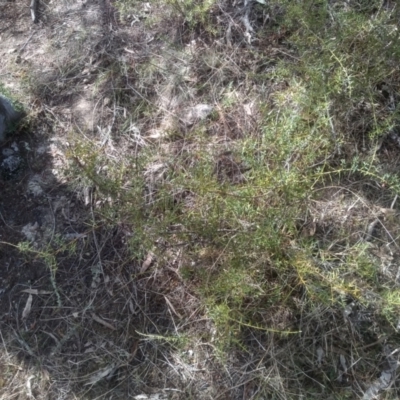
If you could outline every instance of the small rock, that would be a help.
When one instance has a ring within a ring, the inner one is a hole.
[[[13,151],[15,152],[19,152],[19,148],[16,142],[15,141],[10,145],[12,146],[10,146]]]
[[[15,110],[11,102],[4,96],[0,95],[0,143],[6,139],[7,134],[9,134],[12,129],[26,114],[22,112]]]
[[[2,155],[6,157],[8,157],[12,155],[13,153],[14,155],[14,150],[10,148],[6,148],[2,149]]]
[[[35,197],[37,197],[43,194],[43,190],[41,186],[41,179],[39,175],[34,175],[29,181],[27,187],[27,192]]]
[[[18,155],[12,154],[4,159],[1,164],[0,167],[2,174],[3,175],[5,179],[10,179],[15,178],[22,166],[23,162],[22,158]]]
[[[23,227],[21,232],[23,233],[27,240],[32,242],[35,240],[38,228],[39,228],[39,226],[38,222],[33,223],[35,224],[29,223]]]

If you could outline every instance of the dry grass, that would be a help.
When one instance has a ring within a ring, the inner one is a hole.
[[[73,399],[305,399],[398,398],[397,361],[400,296],[398,254],[398,92],[397,5],[391,2],[277,2],[174,1],[150,2],[122,1],[81,5],[66,1],[44,7],[41,23],[19,40],[13,36],[11,20],[25,10],[19,2],[2,6],[7,23],[0,52],[6,55],[0,75],[7,74],[6,89],[15,94],[18,81],[31,107],[32,135],[20,137],[29,144],[27,171],[21,181],[4,183],[0,256],[4,266],[4,293],[0,299],[2,344],[0,375],[0,398]],[[12,45],[19,49],[16,57],[6,51]]]

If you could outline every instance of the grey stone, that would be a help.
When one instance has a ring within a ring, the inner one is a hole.
[[[16,173],[20,168],[22,163],[22,158],[18,155],[11,155],[4,159],[0,165],[2,172],[8,174],[8,175],[12,175]]]
[[[12,129],[21,119],[25,117],[25,112],[15,110],[11,102],[4,96],[0,95],[0,144],[5,140],[7,135],[9,134]]]

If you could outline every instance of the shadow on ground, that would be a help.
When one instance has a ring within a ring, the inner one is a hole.
[[[169,346],[166,339],[174,333],[174,323],[165,296],[171,289],[166,284],[164,292],[154,291],[156,277],[150,278],[140,273],[142,260],[133,257],[129,249],[129,242],[134,232],[112,220],[108,226],[98,223],[93,187],[83,185],[74,191],[61,171],[67,164],[65,153],[68,146],[65,134],[72,125],[87,132],[99,125],[101,118],[108,118],[96,105],[93,93],[93,84],[108,65],[107,49],[115,47],[118,39],[105,34],[112,24],[112,7],[107,1],[80,3],[64,1],[50,9],[42,3],[39,24],[31,26],[28,8],[20,2],[0,3],[2,23],[0,52],[5,61],[0,68],[0,75],[5,87],[14,94],[21,83],[20,74],[24,75],[22,82],[31,97],[20,100],[30,109],[30,124],[1,147],[0,164],[13,153],[20,158],[21,164],[13,176],[4,176],[0,183],[0,322],[1,338],[0,397],[5,398],[67,399],[72,398],[126,398],[146,392],[155,393],[161,381],[161,389],[174,388],[174,378],[169,379],[162,370],[158,376],[154,371],[159,358],[166,360]],[[104,28],[105,18],[111,25]]]

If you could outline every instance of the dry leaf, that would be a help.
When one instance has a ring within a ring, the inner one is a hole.
[[[147,255],[146,259],[143,263],[141,268],[140,273],[144,273],[151,265],[155,258],[153,253],[151,252],[150,251]]]
[[[90,347],[86,349],[85,348],[84,354],[92,353],[95,352],[96,348],[94,347]]]
[[[314,220],[310,225],[309,230],[309,234],[311,237],[315,235],[317,227],[317,225]]]
[[[317,353],[317,361],[318,365],[321,365],[324,355],[324,350],[319,346],[316,351]]]
[[[29,314],[31,310],[32,302],[33,298],[32,294],[29,294],[25,307],[22,314],[22,319],[26,319]]]
[[[168,305],[171,309],[174,314],[180,318],[182,318],[182,317],[174,308],[172,304],[169,299],[165,296],[164,296],[166,301]]]
[[[304,226],[301,232],[301,236],[304,237],[312,237],[315,235],[317,227],[317,225],[315,221],[314,221]]]
[[[385,390],[388,389],[395,379],[396,377],[396,372],[399,365],[397,356],[393,357],[397,350],[391,351],[390,347],[384,346],[384,351],[386,354],[386,363],[384,364],[386,368],[381,373],[380,377],[373,382],[366,391],[363,396],[362,400],[370,400],[377,399],[380,393]]]
[[[102,379],[106,377],[112,373],[115,369],[115,365],[113,364],[111,364],[111,365],[100,370],[91,376],[87,383],[84,384],[86,385],[90,385],[94,384],[98,382]]]
[[[168,397],[164,394],[160,393],[156,393],[149,396],[144,394],[137,395],[133,398],[136,400],[166,400],[167,398]]]
[[[27,395],[30,399],[31,398],[33,397],[32,393],[31,384],[31,380],[36,376],[32,375],[30,376],[29,376],[26,382]]]
[[[91,314],[93,319],[93,320],[112,330],[116,330],[116,328],[112,325],[102,319],[95,314],[93,313]]]
[[[347,372],[347,364],[346,359],[344,355],[340,354],[339,357],[340,363],[344,372]]]
[[[132,300],[130,298],[129,303],[129,308],[131,312],[131,313],[135,315],[136,313],[134,305]]]
[[[380,208],[380,212],[386,216],[392,216],[396,214],[398,212],[394,209],[390,208]]]

